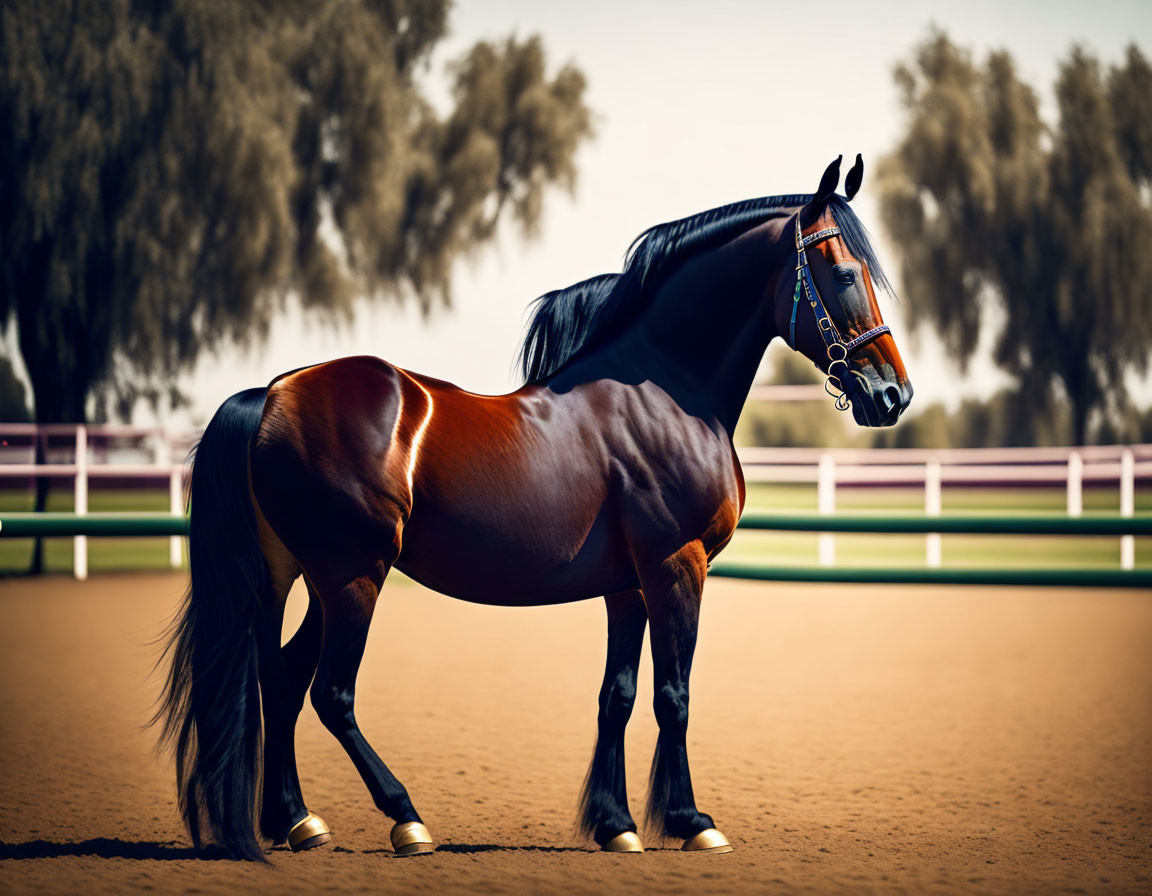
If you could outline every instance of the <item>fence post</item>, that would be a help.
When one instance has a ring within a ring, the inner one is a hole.
[[[171,448],[166,431],[161,431],[157,433],[154,445],[155,463],[159,466],[169,467],[170,505],[170,511],[174,516],[183,513],[182,500],[183,472],[182,467],[172,465],[171,454]],[[170,566],[175,569],[179,569],[182,561],[182,549],[180,536],[170,536],[169,554]]]
[[[942,500],[941,491],[942,481],[941,464],[937,458],[931,456],[925,464],[925,516],[940,516],[942,508]],[[926,537],[925,549],[926,553],[926,565],[931,568],[940,567],[942,562],[942,541],[940,533],[928,533]]]
[[[181,515],[183,511],[183,466],[173,464],[170,475],[170,512],[174,515]],[[170,541],[170,566],[174,569],[180,569],[182,561],[182,536],[171,536]]]
[[[1121,455],[1120,492],[1120,514],[1125,517],[1132,517],[1134,513],[1134,455],[1130,449],[1125,449]],[[1135,550],[1134,535],[1129,534],[1121,536],[1121,569],[1130,570],[1134,568]]]
[[[1082,457],[1078,451],[1073,450],[1069,453],[1067,471],[1067,516],[1072,517],[1081,517],[1083,508],[1082,495],[1083,462]]]
[[[83,423],[76,426],[75,443],[75,459],[76,469],[74,491],[74,511],[78,516],[87,515],[88,507],[87,438],[86,427]],[[86,580],[88,573],[87,536],[74,536],[74,575],[77,580]]]
[[[820,457],[818,465],[818,512],[822,515],[833,515],[835,511],[835,498],[836,478],[835,461],[831,454],[825,453]],[[835,543],[834,536],[830,533],[820,533],[818,540],[819,565],[828,567],[835,565]]]

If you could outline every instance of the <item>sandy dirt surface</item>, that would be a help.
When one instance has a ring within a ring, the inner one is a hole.
[[[172,773],[144,727],[158,684],[147,676],[156,650],[148,644],[176,604],[183,581],[172,575],[117,575],[77,583],[62,577],[0,582],[0,889],[4,892],[394,892],[547,893],[873,892],[877,893],[1152,892],[1152,594],[1131,592],[802,586],[712,580],[707,590],[694,676],[689,744],[698,801],[736,846],[731,855],[682,854],[675,843],[639,856],[596,853],[572,834],[576,798],[591,751],[605,640],[602,602],[526,610],[460,604],[403,581],[385,587],[361,673],[357,711],[365,733],[408,788],[441,848],[432,856],[397,860],[388,845],[389,821],[377,813],[350,762],[307,707],[297,735],[300,770],[309,807],[333,826],[334,843],[298,856],[278,849],[267,867],[195,857],[175,813]],[[639,814],[655,732],[647,658],[628,742],[632,807]]]

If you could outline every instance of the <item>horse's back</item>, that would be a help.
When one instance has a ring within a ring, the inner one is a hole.
[[[528,386],[508,395],[486,396],[473,394],[433,379],[411,374],[428,392],[432,403],[427,428],[414,464],[414,498],[397,567],[432,588],[468,600],[507,604],[536,604],[595,597],[603,577],[618,579],[623,588],[631,583],[611,495],[610,460],[599,429],[579,396],[560,396],[544,387]]]

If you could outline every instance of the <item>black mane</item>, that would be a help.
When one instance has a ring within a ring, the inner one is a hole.
[[[617,274],[604,274],[580,282],[569,287],[544,294],[533,302],[535,309],[519,354],[519,364],[526,383],[541,379],[554,372],[576,353],[591,335],[591,322],[599,310],[603,308],[621,275]]]
[[[741,201],[647,229],[634,240],[626,255],[623,273],[597,276],[538,298],[518,359],[526,383],[549,377],[578,353],[620,327],[639,308],[643,306],[662,279],[679,264],[698,253],[730,241],[746,230],[810,202],[812,194],[792,194]],[[868,266],[876,287],[891,293],[893,289],[872,247],[869,234],[843,197],[833,194],[827,204],[851,255]]]

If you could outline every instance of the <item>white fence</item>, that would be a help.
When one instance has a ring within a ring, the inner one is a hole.
[[[44,477],[71,480],[74,494],[74,512],[80,516],[88,513],[89,480],[102,478],[145,482],[168,481],[170,513],[183,513],[185,463],[175,461],[173,457],[185,457],[196,436],[190,434],[176,434],[157,427],[138,427],[109,424],[90,425],[60,424],[39,426],[35,424],[0,424],[0,480],[25,480]],[[74,541],[74,572],[77,579],[86,579],[88,572],[88,553],[87,536],[75,536]],[[113,441],[132,444],[134,448],[120,448],[120,454],[152,454],[152,463],[117,462],[114,456],[109,458],[108,443]],[[182,540],[178,535],[169,538],[169,563],[174,569],[182,565]],[[37,439],[46,440],[46,463],[34,463]],[[92,452],[93,442],[104,448],[102,463],[93,463]],[[64,462],[55,462],[51,459],[62,454],[70,459]],[[13,440],[27,440],[29,444],[11,445]],[[57,443],[67,437],[70,445],[61,446]]]
[[[816,483],[819,514],[834,515],[838,486],[923,486],[925,515],[940,516],[942,507],[942,490],[945,485],[1005,487],[1016,485],[1063,485],[1067,493],[1067,515],[1082,516],[1084,482],[1100,485],[1116,483],[1119,490],[1121,515],[1131,517],[1134,513],[1135,480],[1152,480],[1152,444],[1135,445],[1035,448],[949,449],[886,449],[826,451],[811,449],[752,447],[737,449],[746,481],[766,483]],[[937,533],[926,535],[925,558],[928,567],[940,567],[942,560],[941,536]],[[1122,569],[1134,569],[1135,538],[1127,534],[1120,539],[1120,562]],[[819,539],[820,565],[835,565],[834,535],[824,532]]]
[[[1126,446],[1091,446],[1080,448],[1027,448],[935,450],[895,449],[821,451],[816,449],[744,448],[738,450],[747,482],[816,484],[819,514],[834,515],[838,487],[898,486],[923,488],[925,513],[933,517],[941,514],[943,486],[954,485],[1005,487],[1013,485],[1063,485],[1067,493],[1067,514],[1081,516],[1084,484],[1118,486],[1121,515],[1133,516],[1136,481],[1152,481],[1152,444]],[[0,481],[47,477],[72,480],[76,514],[87,514],[89,481],[100,478],[168,483],[170,512],[182,513],[186,456],[196,434],[172,433],[159,428],[112,425],[70,425],[0,424]],[[74,538],[74,568],[77,578],[87,578],[87,536]],[[926,535],[925,556],[928,567],[941,566],[941,540],[939,534]],[[832,533],[819,535],[820,565],[835,565],[835,542]],[[1134,568],[1134,537],[1122,536],[1119,560],[1123,569]],[[169,564],[178,568],[182,561],[181,538],[170,538]],[[48,440],[47,463],[34,464],[36,439]]]

